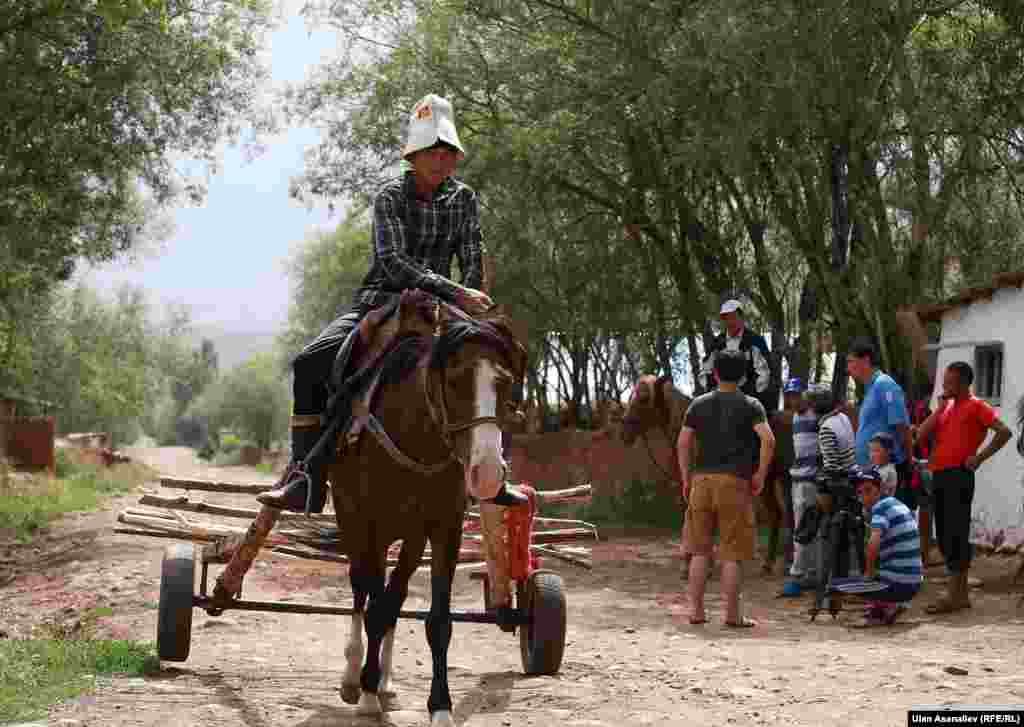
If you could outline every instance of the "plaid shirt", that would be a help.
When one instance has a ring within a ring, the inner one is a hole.
[[[448,302],[456,302],[457,285],[451,279],[452,256],[458,256],[462,286],[480,290],[484,282],[483,259],[485,249],[480,228],[477,195],[471,188],[454,178],[446,178],[428,203],[416,199],[414,175],[408,174],[385,185],[375,199],[373,213],[374,255],[372,265],[353,301],[356,308],[365,311],[388,303],[404,289],[417,288],[431,293]]]

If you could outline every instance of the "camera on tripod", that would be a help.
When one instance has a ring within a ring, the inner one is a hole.
[[[817,477],[817,521],[813,530],[814,536],[810,543],[815,550],[818,580],[810,613],[812,622],[823,608],[827,599],[829,611],[834,619],[841,609],[841,598],[834,586],[835,579],[847,579],[853,570],[862,575],[865,567],[865,545],[867,529],[863,513],[863,507],[857,495],[856,488],[845,472],[825,472]]]

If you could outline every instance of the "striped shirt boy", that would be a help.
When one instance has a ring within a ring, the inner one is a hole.
[[[871,509],[871,528],[881,532],[878,573],[879,580],[894,585],[906,587],[915,587],[921,585],[923,569],[919,535],[916,519],[907,507],[897,499],[891,496],[881,498]]]
[[[818,417],[812,409],[795,415],[792,420],[794,455],[794,460],[790,470],[791,479],[795,485],[802,483],[815,482],[819,465],[818,428]]]
[[[818,439],[822,460],[822,470],[831,477],[845,476],[849,469],[855,462],[855,452],[854,447],[855,439],[852,424],[846,414],[839,412],[833,412],[822,419]]]

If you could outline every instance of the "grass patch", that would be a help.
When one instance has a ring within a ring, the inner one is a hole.
[[[67,512],[92,510],[98,507],[105,498],[127,493],[154,477],[154,473],[143,465],[134,463],[118,464],[109,468],[74,463],[61,453],[57,460],[57,479],[42,475],[29,478],[11,478],[0,482],[0,533],[9,534],[24,541],[57,517]]]
[[[159,671],[159,661],[153,644],[130,641],[105,640],[27,639],[23,640],[0,640],[0,723],[31,720],[44,718],[50,706],[76,697],[94,688],[97,675],[123,674],[137,676]]]

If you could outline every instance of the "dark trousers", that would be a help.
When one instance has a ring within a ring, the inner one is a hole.
[[[912,511],[918,509],[918,499],[917,492],[912,488],[913,471],[911,463],[909,460],[895,465],[898,478],[897,490],[894,494],[895,498],[904,504]]]
[[[294,415],[312,415],[323,414],[327,406],[336,357],[342,345],[350,333],[358,324],[363,314],[355,311],[343,315],[333,321],[309,344],[295,357],[292,364],[294,376],[293,385]]]
[[[940,550],[951,573],[961,573],[969,568],[973,555],[973,547],[969,542],[973,498],[975,490],[975,473],[967,468],[951,468],[935,472],[933,476],[933,504],[937,538]]]
[[[889,602],[894,602],[898,603],[910,601],[918,592],[921,586],[917,585],[912,585],[888,583],[886,590],[865,594],[865,599],[870,601]]]

